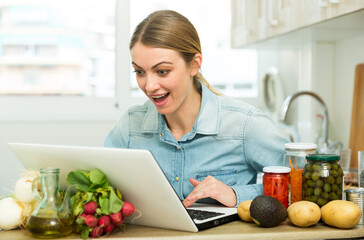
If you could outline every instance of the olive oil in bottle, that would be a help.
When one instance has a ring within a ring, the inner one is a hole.
[[[66,219],[62,221],[58,218],[45,218],[33,216],[32,215],[29,219],[27,227],[28,229],[34,237],[39,238],[56,238],[60,237],[65,236],[71,233],[73,229],[73,219],[70,219],[70,221],[67,221]]]
[[[41,177],[33,180],[32,186],[34,195],[38,203],[37,207],[32,213],[27,223],[27,229],[35,238],[56,238],[65,236],[69,234],[73,231],[74,222],[74,218],[72,215],[69,203],[69,196],[70,192],[68,187],[62,202],[59,193],[60,186],[59,173],[59,168],[42,168],[40,171]],[[42,198],[38,192],[38,184],[40,183],[42,190]]]

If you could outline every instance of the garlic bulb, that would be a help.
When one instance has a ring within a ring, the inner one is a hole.
[[[32,188],[32,184],[33,180],[34,179],[30,178],[21,177],[21,178],[17,180],[15,187],[15,195],[16,199],[24,203],[29,203],[35,200],[33,195]]]
[[[23,210],[21,205],[17,203],[17,201],[13,198],[5,198],[0,200],[0,229],[7,230],[13,229],[18,227],[18,226],[22,224],[22,212]]]

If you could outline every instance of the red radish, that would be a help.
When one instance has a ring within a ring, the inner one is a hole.
[[[112,232],[114,228],[114,225],[111,221],[110,224],[106,227],[104,227],[104,232],[107,233],[111,233]]]
[[[103,233],[103,228],[98,226],[97,226],[91,231],[91,235],[93,238],[97,238],[100,237]]]
[[[98,221],[96,217],[92,215],[86,215],[85,219],[84,220],[85,224],[90,227],[94,227],[97,226]]]
[[[135,208],[132,203],[125,201],[124,200],[124,204],[121,210],[121,212],[124,217],[128,217],[132,215],[134,213],[135,209]]]
[[[92,201],[89,202],[84,205],[84,210],[86,214],[90,214],[92,215],[96,213],[96,208],[97,210],[98,204],[96,202]]]
[[[98,225],[101,227],[106,227],[110,224],[110,220],[109,216],[105,215],[104,215],[100,217],[98,221]]]
[[[121,211],[119,211],[115,213],[111,213],[109,216],[111,220],[111,222],[115,223],[120,221],[122,216],[121,213]]]
[[[113,213],[109,215],[110,218],[112,223],[113,223],[117,226],[123,225],[122,224],[124,220],[124,215],[123,217],[121,211],[120,210],[119,212]]]

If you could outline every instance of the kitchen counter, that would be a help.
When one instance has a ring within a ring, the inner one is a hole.
[[[346,238],[350,239],[364,237],[364,225],[358,225],[352,229],[339,229],[327,226],[323,223],[319,223],[312,227],[306,228],[294,227],[288,220],[275,228],[263,228],[253,223],[248,223],[241,221],[237,221],[202,231],[197,233],[193,233],[155,228],[145,227],[130,225],[126,225],[125,232],[121,231],[106,237],[112,239],[136,239],[140,240],[147,239],[199,239],[197,240],[208,239],[208,240],[215,239],[219,240],[224,239],[247,239],[251,240],[258,239],[270,239],[274,240],[295,239],[342,239]],[[0,231],[0,240],[28,240],[33,239],[26,230],[12,230],[10,231]],[[81,239],[79,234],[73,234],[63,239]]]

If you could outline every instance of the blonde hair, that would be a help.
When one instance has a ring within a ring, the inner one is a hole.
[[[136,28],[132,36],[129,47],[131,50],[135,44],[139,42],[147,46],[170,49],[174,50],[180,53],[180,54],[186,63],[190,63],[194,58],[197,53],[202,54],[199,36],[196,30],[190,21],[182,15],[174,11],[168,10],[160,10],[162,11],[157,11],[151,14],[140,23]],[[217,95],[221,95],[221,93],[215,89],[212,85],[211,86],[199,71],[193,78],[195,89],[201,93],[201,82],[208,87],[211,91]]]

